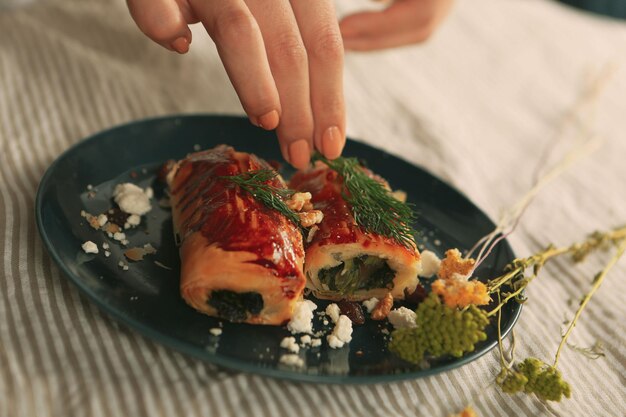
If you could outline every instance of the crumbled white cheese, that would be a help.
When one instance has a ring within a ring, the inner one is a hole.
[[[122,241],[126,239],[126,237],[125,233],[121,232],[115,232],[113,235],[113,239],[117,241]]]
[[[440,267],[441,261],[433,251],[426,250],[421,253],[421,265],[422,269],[420,275],[420,276],[429,278],[433,276],[438,273]]]
[[[94,242],[90,241],[87,241],[82,244],[82,248],[85,253],[91,253],[95,254],[99,253],[98,247],[97,246]]]
[[[413,328],[417,327],[416,320],[416,313],[412,310],[405,307],[399,307],[401,308],[391,310],[387,317],[389,321],[394,327],[396,329]]]
[[[292,317],[287,326],[288,330],[293,334],[300,333],[307,333],[311,334],[313,332],[312,327],[313,312],[317,308],[316,304],[309,300],[304,300],[296,303]]]
[[[101,214],[97,216],[97,221],[100,227],[104,226],[107,222],[108,221],[108,217],[104,214]]]
[[[127,265],[125,265],[121,268],[125,271],[129,270],[129,266]]]
[[[221,335],[222,333],[222,329],[220,328],[211,328],[209,331],[212,335],[217,336]]]
[[[154,192],[152,188],[151,187],[147,187],[145,190],[145,192],[146,196],[150,199],[153,198],[154,194]]]
[[[102,248],[106,250],[110,248],[109,244],[106,242],[105,241],[102,245]]]
[[[92,189],[93,191],[93,186],[90,184],[87,185],[87,190],[91,191]]]
[[[104,253],[105,257],[109,257],[111,254],[112,253],[107,250],[106,249]]]
[[[363,306],[367,309],[368,313],[371,313],[374,308],[375,308],[379,301],[376,297],[373,297],[368,300],[366,300],[362,302]]]
[[[300,338],[300,342],[302,346],[310,345],[311,343],[311,338],[309,335],[305,335]]]
[[[318,338],[315,338],[311,339],[311,347],[317,347],[321,346],[322,342],[322,340]]]
[[[144,190],[136,185],[131,183],[123,183],[116,186],[113,192],[113,198],[123,212],[130,214],[143,215],[150,211],[151,209],[150,199],[147,192],[144,192]]]
[[[340,315],[338,320],[333,330],[331,335],[327,336],[327,340],[330,347],[334,349],[343,347],[345,343],[349,343],[352,339],[352,321],[345,315]]]
[[[336,303],[332,303],[327,306],[325,310],[326,314],[330,317],[333,322],[333,323],[337,323],[338,320],[340,315],[340,309]]]
[[[469,275],[464,275],[456,272],[452,274],[450,278],[453,280],[458,281],[464,282],[468,281],[469,277]]]
[[[283,338],[280,344],[280,347],[288,350],[294,353],[298,353],[299,351],[299,346],[296,342],[295,338],[293,337],[287,337]]]
[[[279,361],[282,365],[283,364],[290,366],[298,367],[302,367],[304,366],[304,362],[302,358],[295,354],[285,354],[280,356]]]
[[[141,216],[137,215],[138,214],[133,214],[128,217],[124,226],[125,230],[126,229],[137,226],[141,223]]]

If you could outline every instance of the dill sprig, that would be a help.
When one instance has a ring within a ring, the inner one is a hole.
[[[298,215],[286,205],[285,200],[291,197],[296,192],[293,190],[274,186],[270,182],[275,179],[278,175],[276,171],[269,169],[261,169],[247,172],[236,175],[219,177],[235,184],[269,208],[279,212],[300,228],[300,220]]]
[[[351,208],[355,222],[366,231],[390,238],[410,249],[415,246],[415,231],[412,226],[415,219],[415,214],[411,205],[395,198],[383,184],[367,175],[356,158],[348,158],[340,157],[331,161],[316,153],[312,159],[320,160],[342,177],[344,189],[341,195]]]

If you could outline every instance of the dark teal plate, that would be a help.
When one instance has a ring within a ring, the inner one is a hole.
[[[133,247],[150,242],[159,252],[131,265],[128,271],[123,271],[117,264],[123,257],[123,250],[104,234],[89,227],[79,212],[101,213],[111,207],[110,195],[115,184],[128,181],[155,188],[157,200],[164,190],[156,179],[157,170],[165,160],[181,158],[193,150],[225,143],[270,160],[280,159],[275,135],[254,127],[245,118],[197,115],[168,117],[134,122],[95,135],[73,146],[54,162],[42,179],[36,201],[36,216],[41,237],[51,256],[65,274],[82,292],[113,317],[144,335],[174,349],[227,368],[293,380],[330,383],[372,383],[422,377],[451,369],[473,361],[497,345],[495,326],[489,328],[488,339],[462,358],[447,358],[431,362],[427,369],[406,364],[387,351],[381,323],[372,321],[354,328],[353,341],[342,349],[329,349],[325,342],[321,348],[301,349],[300,354],[307,366],[299,369],[282,366],[278,360],[285,351],[279,347],[280,341],[290,333],[283,327],[233,324],[199,314],[183,302],[178,291],[179,259],[173,239],[171,213],[155,204],[140,227],[127,234]],[[481,237],[493,229],[493,223],[462,194],[423,170],[375,148],[349,140],[343,155],[361,157],[373,170],[386,178],[395,189],[405,190],[420,214],[416,227],[424,232],[419,243],[441,255],[446,248],[468,249]],[[515,257],[507,242],[502,242],[477,273],[481,277],[495,276]],[[502,332],[509,333],[520,313],[520,305],[512,302],[503,309]],[[100,245],[109,240],[112,255],[106,259],[101,248],[99,255],[87,255],[81,251],[81,244],[88,239]],[[208,330],[222,324],[222,336],[213,336]],[[96,188],[95,197],[89,195],[88,184]],[[319,312],[327,303],[318,302]],[[155,261],[172,269],[160,267]]]

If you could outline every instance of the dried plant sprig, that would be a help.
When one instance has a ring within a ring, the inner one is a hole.
[[[465,256],[470,257],[477,251],[475,270],[486,259],[496,245],[511,234],[516,228],[526,209],[541,189],[553,179],[559,176],[578,160],[596,150],[602,142],[593,132],[594,118],[593,110],[596,106],[599,97],[614,73],[615,67],[609,63],[593,75],[584,86],[576,100],[561,121],[555,135],[548,143],[549,144],[539,158],[533,177],[532,187],[516,204],[502,214],[495,229],[478,241]],[[551,166],[547,165],[550,154],[559,142],[565,138],[568,126],[576,129],[575,139],[578,141],[566,155]],[[545,170],[544,174],[540,173]]]
[[[260,169],[260,170],[245,172],[237,175],[229,176],[222,176],[221,178],[231,182],[250,194],[262,203],[269,208],[277,211],[286,217],[297,226],[300,227],[300,220],[296,212],[290,209],[284,201],[290,197],[296,192],[290,189],[277,187],[271,183],[279,175],[276,171],[269,169]]]
[[[495,307],[489,314],[491,316],[495,314],[510,300],[516,298],[522,303],[524,299],[520,296],[524,290],[537,276],[542,267],[550,260],[558,256],[565,255],[570,255],[574,262],[581,262],[590,252],[600,249],[605,249],[612,245],[617,245],[626,239],[626,225],[606,232],[594,232],[585,240],[565,247],[557,248],[552,245],[541,251],[529,257],[516,259],[507,266],[504,274],[488,281],[487,288],[489,293],[493,294],[503,286],[507,285],[511,287],[513,292],[504,293],[505,299]],[[524,273],[532,267],[532,272],[529,276]]]
[[[342,157],[332,160],[327,159],[319,154],[315,154],[313,160],[319,160],[338,173],[343,179],[343,197],[351,208],[353,216],[357,224],[367,231],[390,238],[410,249],[415,247],[415,231],[412,226],[416,217],[411,205],[396,199],[382,183],[371,177],[364,171],[357,158],[348,158]]]
[[[589,359],[594,360],[605,356],[603,343],[600,341],[596,341],[592,346],[586,347],[582,347],[574,345],[567,343],[568,347],[576,352],[581,354]]]
[[[556,352],[553,366],[556,368],[561,352],[567,341],[580,316],[588,303],[601,285],[609,271],[611,270],[623,255],[626,250],[626,238],[623,238],[620,243],[614,255],[607,264],[594,278],[592,286],[589,292],[585,294],[575,314],[562,338],[558,348]]]
[[[498,314],[498,343],[500,354],[501,371],[495,381],[506,393],[514,393],[522,391],[535,394],[543,400],[560,401],[563,396],[569,398],[571,394],[571,387],[562,377],[557,367],[560,354],[583,311],[609,272],[623,255],[626,250],[626,226],[604,233],[596,232],[590,235],[585,241],[558,249],[552,246],[541,252],[528,258],[515,260],[510,266],[508,271],[502,276],[490,281],[489,289],[497,293],[499,302],[497,307],[492,310],[488,315]],[[540,269],[548,260],[560,255],[571,255],[574,262],[580,262],[593,251],[600,249],[607,249],[613,246],[617,246],[616,252],[606,265],[594,278],[591,289],[584,295],[576,312],[567,329],[563,334],[552,365],[535,358],[528,358],[521,362],[514,365],[513,353],[510,360],[506,362],[500,329],[501,313],[501,307],[512,298],[518,297],[525,287],[537,276]],[[592,358],[598,358],[604,354],[594,346],[588,349],[574,348]],[[515,290],[501,300],[502,285],[511,284]],[[525,270],[532,267],[533,271],[530,277],[525,277]]]

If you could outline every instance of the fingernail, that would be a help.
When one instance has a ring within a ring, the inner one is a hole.
[[[258,126],[262,128],[267,130],[271,130],[275,129],[278,125],[279,121],[279,116],[277,110],[273,110],[257,118],[257,122]]]
[[[306,168],[310,160],[310,149],[309,144],[307,140],[302,139],[291,143],[289,146],[289,162],[295,167],[301,169]]]
[[[180,54],[184,54],[188,52],[189,50],[189,46],[190,44],[188,39],[184,37],[179,37],[173,42],[172,42],[171,46],[174,50]]]
[[[338,127],[332,126],[327,129],[324,133],[322,139],[322,151],[324,155],[328,158],[333,159],[339,157],[342,151],[343,147],[343,143],[342,136],[341,132]]]

